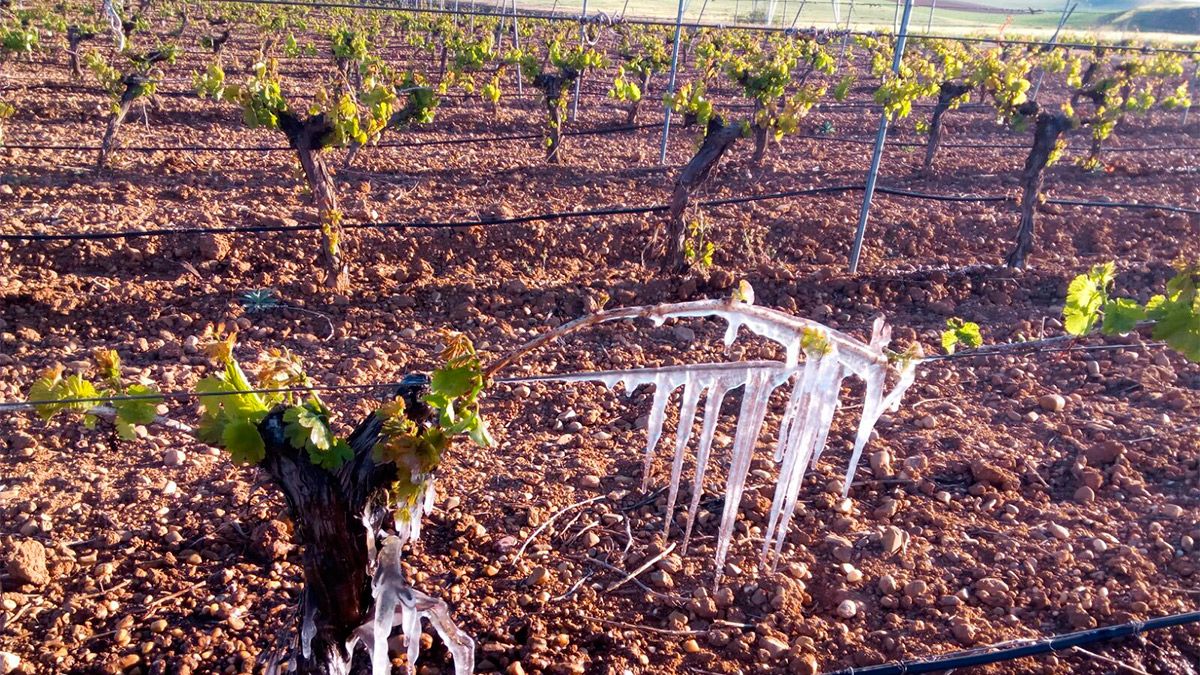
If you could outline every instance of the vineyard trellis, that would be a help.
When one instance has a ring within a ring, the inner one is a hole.
[[[441,366],[430,378],[347,385],[314,385],[292,354],[275,352],[267,359],[257,381],[288,385],[254,387],[234,356],[234,337],[217,335],[208,346],[217,370],[193,392],[155,390],[126,380],[115,352],[96,352],[97,382],[53,368],[34,384],[25,402],[0,403],[3,412],[31,407],[46,418],[65,411],[112,420],[120,437],[130,437],[135,426],[161,423],[228,451],[237,463],[258,464],[284,494],[301,542],[307,585],[296,620],[297,652],[287,671],[348,672],[359,649],[370,654],[372,673],[389,672],[387,638],[398,625],[407,643],[409,669],[417,662],[421,619],[429,619],[451,652],[457,672],[468,673],[475,659],[473,640],[455,626],[445,603],[407,586],[399,557],[405,543],[418,535],[422,512],[429,508],[434,471],[456,435],[486,446],[491,440],[479,411],[480,394],[488,383],[598,381],[611,387],[655,386],[648,424],[644,489],[672,393],[681,389],[680,414],[672,466],[666,535],[699,400],[708,391],[695,462],[697,475],[688,518],[696,516],[714,426],[726,393],[743,390],[716,547],[714,577],[719,583],[751,461],[773,390],[791,384],[774,457],[781,464],[760,561],[777,562],[806,470],[820,458],[846,375],[857,374],[866,384],[843,492],[845,497],[876,419],[897,405],[923,362],[1069,349],[1112,349],[1110,344],[1043,348],[1042,341],[969,349],[941,356],[889,351],[890,329],[877,320],[866,342],[821,324],[753,305],[753,289],[741,284],[728,299],[596,311],[552,330],[486,367],[464,337],[446,334]],[[698,153],[679,176],[672,204],[619,205],[474,220],[347,222],[342,217],[327,148],[398,147],[545,138],[548,161],[555,162],[564,136],[616,133],[618,128],[565,132],[567,93],[585,69],[599,67],[605,56],[590,49],[584,22],[580,47],[564,51],[561,31],[542,56],[534,39],[521,46],[516,6],[482,33],[454,33],[454,42],[430,24],[421,49],[441,52],[442,71],[434,83],[414,71],[395,73],[370,52],[368,36],[341,25],[333,38],[337,82],[308,108],[286,101],[266,45],[241,84],[225,83],[221,55],[230,32],[208,35],[212,62],[197,78],[197,90],[241,108],[248,125],[281,130],[289,146],[227,147],[224,151],[296,151],[317,208],[316,224],[0,234],[0,242],[97,241],[171,235],[321,232],[327,283],[341,291],[348,267],[337,250],[344,231],[489,227],[555,220],[668,212],[671,224],[665,262],[676,263],[685,247],[686,209],[864,191],[859,243],[872,194],[943,202],[1009,203],[1012,195],[935,194],[875,185],[889,119],[910,112],[919,96],[930,96],[927,65],[903,62],[912,2],[908,0],[895,44],[864,34],[874,56],[894,51],[893,67],[873,92],[883,112],[869,179],[862,185],[836,185],[690,201],[725,151],[746,134],[756,137],[755,159],[785,135],[859,143],[870,141],[798,133],[798,120],[827,93],[824,85],[784,97],[797,62],[810,65],[799,82],[833,62],[826,35],[783,31],[763,50],[747,41],[734,58],[699,33],[688,37],[690,48],[741,87],[754,116],[739,122],[719,111],[736,108],[705,97],[702,80],[675,88],[675,65],[665,99],[664,147],[673,109],[704,128]],[[1040,203],[1102,208],[1148,209],[1200,216],[1200,208],[1182,205],[1042,197],[1042,171],[1065,147],[1061,133],[1080,125],[1112,126],[1153,98],[1182,103],[1183,97],[1130,83],[1146,61],[1101,62],[1099,47],[1090,63],[1062,58],[1061,71],[1082,81],[1072,90],[1094,102],[1090,117],[1026,106],[1028,74],[1042,59],[991,51],[984,90],[1004,123],[1013,128],[1035,121],[1035,138],[1023,180],[1020,249],[1033,241],[1033,209]],[[726,346],[737,338],[739,325],[783,347],[784,361],[741,361],[505,378],[494,373],[555,339],[611,320],[648,319],[655,321],[715,317],[727,321]],[[1073,280],[1063,310],[1069,336],[1046,339],[1058,343],[1097,332],[1122,335],[1151,326],[1156,341],[1142,347],[1168,347],[1200,360],[1194,325],[1199,270],[1186,266],[1149,302],[1111,296],[1112,265]],[[474,74],[492,66],[491,80],[477,91],[495,110],[504,66],[514,66],[519,91],[525,79],[540,89],[548,117],[544,134],[379,142],[379,135],[416,117],[430,120],[438,97],[454,86],[475,95]],[[162,80],[155,72],[116,73],[93,58],[117,105],[100,147],[13,145],[12,149],[100,151],[100,166],[115,147],[113,136],[133,102]],[[316,392],[391,389],[391,400],[374,411],[343,439],[333,434],[332,413]],[[162,420],[152,403],[194,397],[203,404],[202,424],[195,428]],[[940,83],[931,123],[934,127],[959,97],[939,98],[950,69],[932,69]],[[170,61],[165,50],[135,58],[140,68]],[[513,20],[513,49],[502,53],[503,20]],[[926,147],[929,166],[941,133],[927,143],[892,143],[901,147]],[[1027,148],[1019,144],[960,144],[964,147]],[[1163,627],[1194,618],[1183,615],[1158,620]],[[140,151],[203,149],[142,145]],[[833,90],[844,95],[854,82],[843,79]],[[1098,160],[1100,136],[1094,135],[1091,156]],[[676,21],[675,55],[679,54],[681,22]],[[1160,69],[1180,77],[1169,58]],[[258,4],[341,6],[265,1]],[[1055,649],[1054,639],[1037,649]]]

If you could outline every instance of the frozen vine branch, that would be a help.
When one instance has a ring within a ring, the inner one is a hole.
[[[627,393],[646,383],[655,385],[643,465],[643,489],[648,488],[653,457],[663,434],[667,406],[676,390],[682,390],[669,487],[667,529],[677,499],[682,470],[701,399],[705,398],[695,457],[695,473],[682,550],[686,550],[698,508],[722,402],[730,391],[743,388],[725,491],[725,503],[717,542],[716,569],[719,583],[756,443],[762,432],[771,394],[789,381],[791,385],[774,450],[774,459],[781,464],[761,556],[763,566],[777,564],[806,471],[819,460],[826,442],[844,378],[855,374],[866,383],[863,408],[844,484],[847,493],[860,457],[875,425],[885,409],[896,409],[906,389],[912,384],[920,354],[901,359],[886,350],[891,330],[878,318],[868,343],[813,321],[733,299],[699,301],[607,310],[573,321],[540,336],[490,365],[484,372],[493,374],[553,340],[609,321],[644,318],[658,325],[675,318],[718,317],[726,320],[725,345],[730,347],[743,327],[784,347],[784,361],[749,361],[538,376],[538,381],[596,381],[614,389],[620,383]],[[895,384],[887,391],[888,375],[895,375]]]

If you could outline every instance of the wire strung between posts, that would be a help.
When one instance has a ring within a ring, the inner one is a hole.
[[[428,140],[395,141],[372,144],[364,147],[369,148],[398,148],[485,143],[514,140],[526,140],[539,139],[544,136],[540,133],[517,134],[459,138]],[[188,145],[186,146],[140,146],[118,147],[118,151],[141,152],[168,152],[172,151],[189,152],[269,152],[294,150],[288,145],[236,146],[216,146]],[[49,145],[6,143],[0,149],[5,148],[25,150],[67,151],[100,151],[100,146],[59,144]],[[564,132],[563,136],[605,135],[661,127],[657,124],[643,124]]]
[[[315,385],[269,388],[256,388],[221,391],[170,391],[151,394],[135,394],[71,398],[52,400],[0,401],[0,413],[23,411],[46,405],[66,406],[146,401],[184,400],[235,395],[358,391],[376,389],[394,389],[407,384],[399,381],[333,385]],[[1117,349],[1164,347],[1166,343],[1157,342],[1138,345],[1079,345],[1063,348],[1041,348],[1031,344],[1034,348],[1017,351],[996,351],[996,346],[922,358],[921,363],[948,359],[1002,355],[1020,356],[1065,351],[1101,351]],[[498,384],[544,384],[574,379],[583,380],[611,371],[577,371],[541,375],[498,377],[489,378],[490,382]],[[1036,342],[1056,342],[1080,337],[1067,335]],[[729,362],[722,364],[713,364],[721,367],[736,368],[740,362]],[[1023,343],[1011,343],[1015,347],[1024,347]]]
[[[392,141],[373,144],[365,147],[376,148],[405,148],[431,146],[472,144],[522,140],[534,140],[544,137],[541,133],[516,134],[429,140]],[[153,145],[120,147],[116,150],[131,152],[264,152],[291,151],[292,147],[285,145],[232,146],[180,145],[176,146]],[[66,151],[99,152],[100,146],[69,144],[5,143],[0,149],[6,148],[29,151]],[[604,135],[659,128],[663,125],[656,123],[563,132],[564,136]],[[1103,152],[1131,153],[1180,151],[1200,152],[1200,146],[1147,146],[1143,147],[1104,147]],[[1028,149],[1028,144],[1012,143],[943,143],[940,147],[950,149]],[[875,142],[870,139],[814,134],[793,134],[794,138],[850,144],[870,145]],[[925,142],[888,140],[885,145],[892,147],[927,147]],[[1080,149],[1067,145],[1066,150]]]
[[[653,204],[644,206],[619,206],[585,210],[562,211],[503,218],[456,221],[364,222],[343,224],[343,229],[443,229],[523,224],[542,221],[616,215],[632,215],[666,211],[671,207],[667,204]],[[180,235],[230,234],[313,231],[321,228],[316,224],[230,227],[176,228],[98,232],[10,234],[0,234],[0,241],[23,242],[67,241],[92,241]],[[858,191],[865,189],[863,185],[840,185],[778,192],[758,195],[714,199],[696,202],[702,207],[730,205],[802,196]],[[998,202],[1013,201],[1012,197],[1000,195],[939,195],[894,188],[878,187],[877,192],[884,195],[944,202]],[[1189,214],[1200,215],[1200,209],[1161,204],[1078,200],[1070,199],[1047,199],[1044,203],[1101,208],[1153,209]]]
[[[343,2],[292,0],[244,0],[241,4],[309,7],[317,9],[329,8],[438,14],[461,16],[500,17],[523,19],[536,19],[580,22],[579,15],[568,16],[545,14],[518,14],[507,12],[481,10],[469,11],[446,9],[390,6]],[[1072,43],[1059,42],[1057,46],[1069,49],[1082,49],[1090,51],[1099,48],[1116,51],[1132,51],[1146,53],[1173,53],[1187,55],[1200,54],[1200,50],[1177,48],[1160,48],[1128,45]],[[931,35],[923,33],[909,33],[902,36],[921,39],[936,38],[963,42],[986,43],[1005,45],[1045,46],[1045,41],[945,35]],[[771,26],[733,25],[695,22],[683,25],[693,28],[732,29],[773,33],[788,33],[790,29]],[[674,20],[641,18],[635,19],[623,18],[620,23],[653,26],[676,26]],[[849,35],[874,37],[891,34],[876,31],[847,31]],[[211,4],[221,4],[221,0],[204,0]]]
[[[220,396],[257,394],[332,392],[355,391],[390,388],[394,389],[408,384],[400,381],[337,385],[316,385],[270,388],[257,388],[212,392],[188,391],[172,391],[149,394],[139,394],[70,398],[54,400],[22,401],[14,401],[0,402],[0,413],[27,410],[45,405],[68,406],[87,404],[104,404],[114,402],[158,401],[200,399],[212,396]],[[533,377],[506,377],[490,378],[490,382],[508,384],[537,383],[546,377],[531,376]]]

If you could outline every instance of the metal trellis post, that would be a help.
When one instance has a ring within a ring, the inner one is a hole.
[[[1069,0],[1064,6],[1063,12],[1057,25],[1056,29],[1047,45],[1054,46],[1062,29],[1073,13],[1078,3],[1073,3]],[[1039,72],[1038,78],[1031,95],[1030,100],[1036,102],[1045,74],[1044,69]]]
[[[854,6],[854,0],[850,0],[846,18],[846,32],[842,37],[841,43],[838,56],[836,69],[840,69],[845,53],[850,36],[850,31]]]
[[[801,0],[800,6],[795,15],[791,24],[790,29],[794,30],[797,24],[799,18],[805,5],[806,0]]]
[[[520,50],[519,22],[516,4],[516,0],[512,0],[513,20],[513,39],[514,49],[518,51]],[[518,95],[523,95],[523,75],[518,63],[516,71],[518,90]]]
[[[681,37],[682,21],[685,8],[686,0],[679,0],[677,14],[677,19],[675,29],[671,63],[667,93],[664,101],[665,117],[660,150],[660,165],[666,163],[666,158],[672,112],[671,99],[675,91],[676,80]]]
[[[575,79],[574,95],[572,103],[570,118],[572,122],[576,121],[578,112],[578,107],[581,89],[581,83],[583,74],[581,71]],[[587,16],[588,0],[583,0],[582,9],[580,17],[580,50],[586,49],[586,20]]]
[[[861,207],[854,241],[850,259],[849,272],[856,274],[859,262],[872,199],[874,193],[883,150],[885,145],[888,125],[888,115],[884,110],[881,114],[879,127],[870,166],[867,177],[863,202]],[[906,41],[913,0],[906,0],[894,52],[892,71],[898,75]]]
[[[937,0],[931,0],[930,8],[929,13],[927,20],[927,24],[925,32],[928,34],[931,32],[931,27]]]

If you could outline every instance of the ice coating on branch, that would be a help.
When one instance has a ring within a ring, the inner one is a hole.
[[[425,514],[433,508],[435,495],[434,480],[432,476],[415,476],[416,480],[423,481],[424,493],[410,509],[398,513],[395,518],[396,534],[404,544],[420,539],[422,519]],[[373,537],[372,533],[375,529],[368,526],[368,538]],[[373,539],[368,544],[369,548],[374,547]]]
[[[743,389],[725,490],[725,501],[716,547],[716,575],[720,579],[756,444],[761,433],[772,392],[788,381],[793,382],[775,443],[774,458],[781,465],[762,550],[762,563],[780,555],[806,471],[815,464],[824,450],[844,379],[852,373],[866,382],[864,404],[842,492],[847,495],[855,470],[872,430],[885,409],[895,410],[915,376],[916,359],[902,359],[895,365],[885,350],[892,333],[881,318],[875,321],[869,343],[810,320],[737,301],[710,300],[610,310],[575,322],[579,327],[619,319],[647,318],[660,325],[669,318],[719,317],[728,322],[724,337],[727,348],[735,341],[741,328],[782,345],[785,360],[719,363],[540,376],[535,381],[597,381],[611,388],[621,384],[628,394],[643,384],[656,385],[649,419],[643,490],[648,486],[653,455],[660,441],[672,392],[684,386],[671,466],[666,528],[669,534],[682,470],[700,398],[705,397],[701,431],[695,455],[695,473],[682,550],[686,551],[703,490],[703,484],[722,401],[730,390]],[[898,373],[894,387],[886,393],[888,375]]]
[[[404,577],[400,562],[404,541],[397,536],[387,538],[378,553],[372,585],[373,604],[370,609],[371,619],[355,631],[347,645],[347,653],[353,654],[356,644],[361,642],[371,655],[372,675],[390,675],[391,669],[387,642],[394,628],[399,625],[406,644],[407,654],[407,673],[413,675],[419,654],[422,618],[427,619],[442,639],[453,659],[456,675],[468,675],[474,671],[474,640],[455,625],[444,602],[411,588]]]
[[[312,641],[316,634],[317,630],[315,620],[316,604],[310,599],[304,603],[304,613],[300,637],[302,654],[305,659],[309,659],[312,655],[311,646]]]

